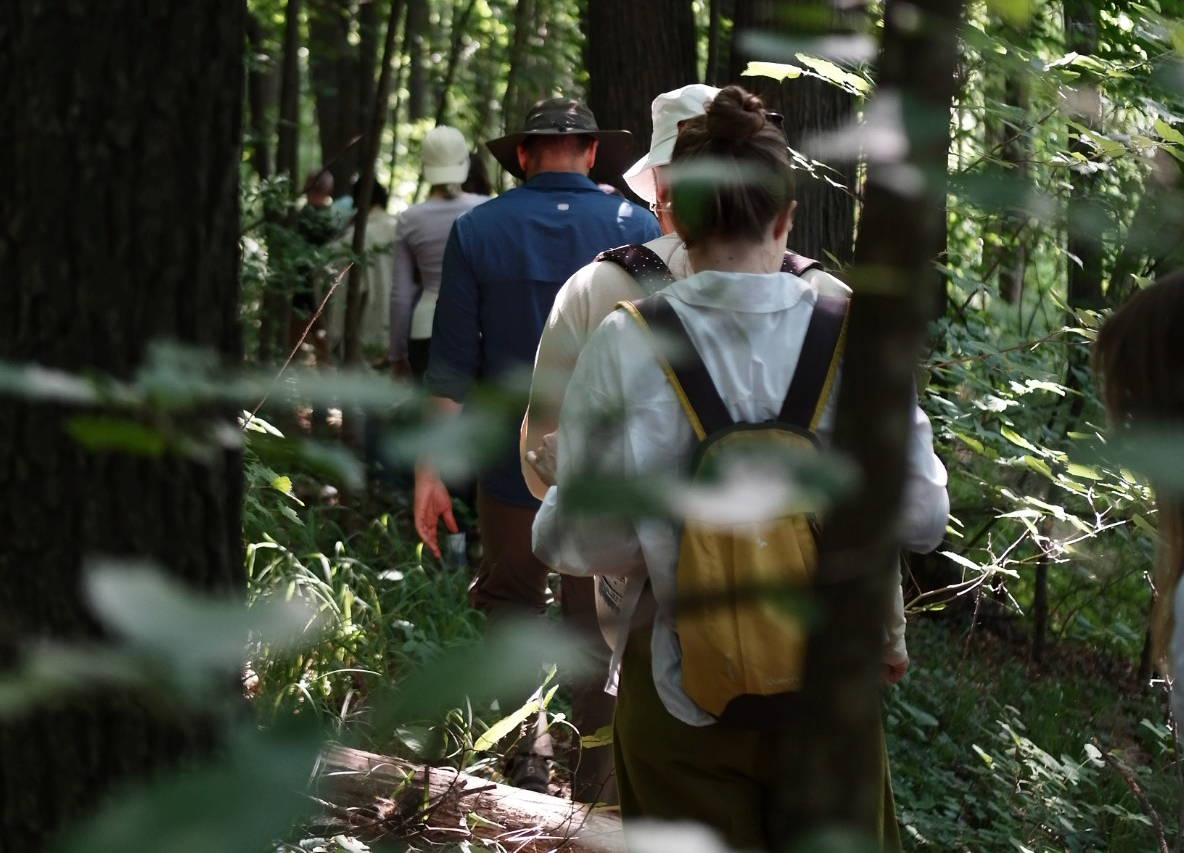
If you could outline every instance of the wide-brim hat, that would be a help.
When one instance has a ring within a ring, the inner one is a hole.
[[[599,130],[594,116],[587,106],[577,100],[564,98],[551,98],[536,103],[527,114],[522,130],[487,142],[486,146],[505,170],[522,180],[526,177],[518,161],[517,146],[530,137],[569,134],[590,135],[598,141],[596,159],[589,176],[595,182],[609,182],[619,179],[632,157],[632,134],[625,130]]]
[[[719,94],[720,89],[704,84],[690,84],[679,89],[664,93],[655,98],[651,107],[653,127],[652,139],[649,151],[623,174],[626,183],[638,196],[650,203],[655,202],[657,191],[654,175],[655,167],[666,165],[670,163],[681,123],[685,121],[705,114],[707,104]]]

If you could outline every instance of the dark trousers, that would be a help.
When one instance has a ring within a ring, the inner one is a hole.
[[[784,807],[797,799],[784,796],[784,786],[795,779],[795,770],[803,765],[798,753],[806,736],[804,719],[773,731],[754,731],[721,724],[693,727],[668,714],[653,683],[649,632],[639,632],[630,639],[622,663],[614,724],[614,748],[621,813],[625,820],[644,817],[671,821],[688,820],[703,823],[723,834],[732,850],[773,850],[773,840],[786,837],[786,828],[801,824],[802,817]],[[902,849],[882,737],[884,787],[879,807],[881,831],[879,841],[886,852]]]
[[[477,488],[477,503],[483,558],[469,592],[472,605],[486,613],[490,625],[507,616],[541,615],[546,608],[548,568],[532,553],[531,531],[536,509],[501,502]],[[585,671],[592,674],[578,679],[565,679],[572,691],[572,718],[581,735],[590,735],[612,723],[614,699],[603,691],[610,653],[596,622],[594,580],[564,576],[559,596],[565,628],[578,634],[580,647],[587,655]],[[580,750],[573,771],[573,799],[580,802],[616,803],[612,751],[606,746]]]

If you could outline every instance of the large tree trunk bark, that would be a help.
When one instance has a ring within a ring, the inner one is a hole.
[[[215,351],[232,364],[241,358],[237,317],[238,203],[245,4],[203,0],[186,3],[128,2],[101,8],[58,0],[5,4],[0,12],[0,108],[5,116],[0,155],[8,173],[0,202],[0,360],[130,379],[153,340],[169,339]],[[215,451],[204,463],[169,453],[154,458],[82,448],[67,431],[74,408],[19,398],[0,401],[0,524],[5,544],[0,553],[0,666],[13,666],[26,643],[40,639],[99,640],[102,632],[81,598],[82,565],[89,557],[149,558],[192,587],[242,597],[244,586],[240,515],[241,461],[237,452]],[[62,829],[120,787],[210,748],[210,728],[113,691],[65,701],[28,717],[0,719],[0,849],[36,853],[46,848]]]
[[[586,37],[584,54],[589,76],[587,102],[601,128],[626,129],[633,134],[635,158],[648,149],[651,133],[651,104],[656,95],[697,81],[696,34],[691,4],[688,0],[598,0],[586,6]]]
[[[741,76],[752,60],[793,61],[793,56],[756,52],[749,41],[754,34],[761,33],[802,39],[827,36],[840,24],[834,14],[820,21],[816,0],[784,0],[776,4],[768,0],[737,0],[730,55],[729,80],[759,95],[769,108],[786,116],[786,131],[790,146],[802,151],[811,138],[847,126],[853,119],[853,96],[828,82],[806,76],[781,82],[769,78]],[[833,162],[825,164],[835,170],[827,176],[842,186],[837,186],[799,170],[797,193],[799,207],[788,245],[800,253],[840,267],[851,262],[854,245],[855,195],[855,163]]]
[[[911,426],[915,359],[925,330],[924,291],[916,285],[930,265],[943,227],[939,202],[946,192],[945,140],[933,127],[947,122],[955,88],[956,38],[963,6],[961,0],[919,0],[903,15],[904,0],[887,0],[878,90],[869,110],[899,104],[898,119],[910,142],[904,162],[869,161],[864,210],[850,280],[854,287],[834,438],[834,448],[849,455],[861,469],[861,487],[830,513],[823,535],[814,597],[822,617],[810,634],[803,693],[811,733],[802,767],[787,769],[783,808],[803,819],[788,831],[795,838],[839,823],[873,837],[877,831],[876,806],[881,783],[878,679],[883,631],[893,584],[898,583],[896,525],[905,473],[906,444]],[[924,176],[923,186],[905,189],[895,173],[902,169]],[[776,839],[775,848],[786,849],[791,839]]]

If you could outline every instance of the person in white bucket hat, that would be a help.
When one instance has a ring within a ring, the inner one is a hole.
[[[650,150],[622,175],[630,189],[652,206],[658,201],[658,168],[669,164],[680,126],[685,121],[705,113],[705,105],[718,94],[719,89],[705,84],[695,83],[659,95],[653,100],[651,109],[653,128]],[[672,230],[663,224],[664,234]]]

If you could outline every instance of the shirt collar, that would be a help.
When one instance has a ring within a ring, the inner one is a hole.
[[[708,270],[669,285],[670,294],[683,301],[697,306],[755,313],[768,313],[789,309],[803,301],[814,305],[817,294],[804,280],[789,273],[764,274],[727,272]]]
[[[545,171],[536,174],[524,183],[523,187],[539,190],[558,189],[584,189],[600,192],[598,185],[586,176],[573,172]]]

